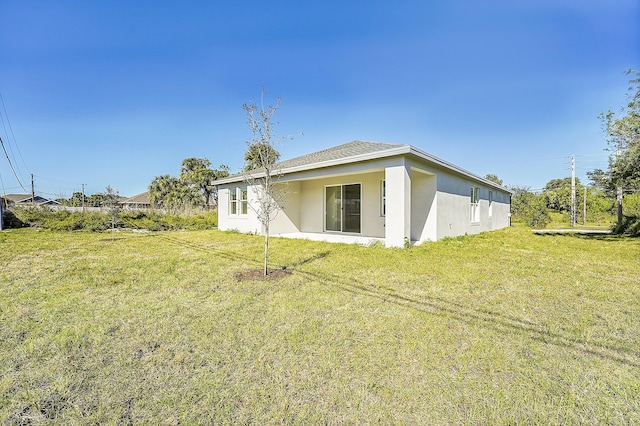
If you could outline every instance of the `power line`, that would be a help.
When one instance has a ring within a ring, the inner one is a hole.
[[[77,183],[65,181],[66,180],[60,180],[58,179],[45,176],[40,176],[42,175],[35,174],[35,178],[36,177],[41,180],[44,180],[51,183],[60,184],[71,187],[75,185],[77,185]]]
[[[1,137],[0,138],[0,144],[5,154],[6,158],[15,177],[18,182],[23,190],[26,192],[28,192],[25,188],[20,179],[10,159],[6,149],[3,141]]]
[[[22,163],[28,171],[30,169],[26,164],[23,157],[18,145],[13,129],[11,125],[4,100],[0,91],[0,102],[2,105],[7,124],[12,138],[13,138],[14,144],[22,162]],[[5,130],[5,134],[9,135],[6,131],[6,127],[3,119],[2,121],[3,127]],[[9,146],[10,150],[13,152],[10,144]],[[2,115],[0,113],[0,121],[2,118]],[[14,157],[15,159],[15,154]]]

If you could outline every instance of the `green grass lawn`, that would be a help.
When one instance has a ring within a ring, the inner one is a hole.
[[[501,231],[440,241],[405,250],[280,239],[271,239],[271,265],[284,266],[292,273],[279,280],[236,281],[236,273],[261,266],[262,237],[212,231],[118,234],[115,241],[100,233],[58,233],[25,229],[0,232],[0,420],[7,424],[53,423],[250,424],[513,424],[640,423],[640,240],[614,236],[536,235],[519,227]]]

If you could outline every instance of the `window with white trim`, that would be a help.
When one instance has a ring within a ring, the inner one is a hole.
[[[247,215],[248,211],[248,193],[247,188],[238,187],[230,189],[230,195],[229,200],[230,206],[229,211],[231,215]]]
[[[239,188],[240,194],[240,214],[245,216],[248,212],[248,193],[247,188]]]
[[[382,179],[381,184],[381,198],[380,213],[383,218],[386,214],[386,181]]]
[[[230,206],[229,211],[231,215],[236,215],[237,213],[237,188],[232,188],[229,190],[230,194],[229,200],[230,204]]]
[[[470,187],[470,220],[472,223],[476,223],[480,222],[479,195],[479,187]]]
[[[488,216],[491,217],[492,217],[493,203],[493,191],[489,191],[489,203]]]

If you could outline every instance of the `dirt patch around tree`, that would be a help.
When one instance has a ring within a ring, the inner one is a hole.
[[[242,271],[235,273],[235,277],[237,281],[256,280],[260,281],[263,280],[278,280],[283,278],[293,273],[285,268],[284,268],[274,269],[270,269],[267,276],[264,275],[264,269],[261,268]]]

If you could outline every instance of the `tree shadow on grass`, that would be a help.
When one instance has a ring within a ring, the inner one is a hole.
[[[326,283],[349,293],[373,298],[429,314],[454,319],[471,325],[478,323],[487,328],[506,334],[523,334],[536,341],[566,348],[578,353],[590,355],[624,364],[633,367],[640,368],[640,353],[610,344],[588,342],[545,329],[542,325],[513,316],[489,310],[472,308],[457,302],[434,296],[428,296],[418,299],[401,294],[390,288],[373,287],[360,280],[329,273],[318,273],[300,269],[300,267],[329,256],[330,251],[324,251],[290,264],[282,268],[302,275],[321,283]],[[160,238],[183,247],[212,254],[234,261],[241,259],[259,266],[262,261],[237,253],[216,249],[212,247],[204,247],[163,234]],[[606,235],[595,238],[616,239],[612,236]],[[564,238],[568,235],[558,234],[551,236]]]
[[[205,247],[200,245],[167,235],[156,234],[156,236],[164,240],[181,247],[203,252],[224,258],[228,260],[236,262],[240,260],[256,265],[256,267],[243,271],[239,271],[234,275],[237,281],[252,280],[279,279],[291,275],[291,271],[287,269],[287,266],[269,269],[269,274],[265,277],[263,266],[263,259],[255,259],[245,255],[227,250],[224,251],[213,247]],[[310,262],[324,258],[330,254],[328,250],[291,264],[291,266],[298,266],[306,264]]]
[[[585,240],[590,240],[606,242],[619,242],[625,240],[633,239],[633,237],[628,235],[624,235],[600,233],[576,232],[563,232],[561,233],[545,232],[534,233],[536,237],[552,240],[557,238],[562,239],[569,239],[569,238]]]
[[[351,278],[347,279],[335,274],[322,274],[296,269],[292,269],[296,272],[318,281],[327,283],[352,294],[368,296],[379,300],[433,315],[450,318],[472,325],[476,323],[504,334],[525,334],[530,338],[542,343],[563,347],[582,354],[586,354],[613,361],[635,367],[640,367],[640,354],[635,351],[609,344],[591,343],[555,332],[547,331],[542,325],[512,316],[484,309],[477,309],[439,297],[431,296],[424,297],[419,300],[401,294],[391,289],[381,289],[366,285],[363,281]]]
[[[159,238],[178,246],[214,255],[233,261],[241,260],[258,265],[261,265],[263,260],[256,259],[234,252],[227,250],[224,251],[213,247],[203,246],[168,235],[160,234],[153,234],[151,237]]]

